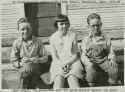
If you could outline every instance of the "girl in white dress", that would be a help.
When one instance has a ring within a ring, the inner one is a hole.
[[[79,88],[80,86],[78,80],[78,78],[83,78],[83,67],[78,57],[77,56],[78,51],[77,38],[76,34],[69,30],[70,25],[69,20],[67,16],[62,14],[60,14],[55,17],[55,23],[54,25],[57,30],[50,38],[50,48],[53,61],[52,61],[50,69],[51,77],[51,82],[54,82],[54,84],[53,88],[63,88],[65,81],[66,78],[68,82],[70,88]]]

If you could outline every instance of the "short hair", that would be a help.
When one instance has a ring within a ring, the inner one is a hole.
[[[58,28],[57,22],[58,23],[59,22],[63,22],[68,21],[70,27],[69,19],[66,15],[62,14],[58,14],[55,18],[54,27],[57,28]]]
[[[87,23],[89,24],[90,20],[95,18],[101,20],[101,19],[100,15],[96,14],[97,13],[93,13],[89,15],[87,19]]]
[[[19,29],[19,24],[26,22],[26,23],[30,23],[27,17],[24,17],[20,18],[17,25],[17,29]]]

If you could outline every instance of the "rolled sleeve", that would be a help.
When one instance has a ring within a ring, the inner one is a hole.
[[[111,41],[112,40],[108,39],[107,44],[109,48],[109,52],[108,59],[113,61],[117,61],[116,60],[115,50],[111,43]]]
[[[84,65],[86,62],[90,62],[90,60],[86,55],[87,51],[86,50],[86,44],[87,38],[85,36],[82,41],[81,48],[82,48],[82,52],[81,59]]]
[[[19,68],[20,68],[19,62],[21,61],[19,60],[20,56],[19,51],[16,45],[16,42],[14,42],[12,48],[11,53],[10,60],[14,67]]]

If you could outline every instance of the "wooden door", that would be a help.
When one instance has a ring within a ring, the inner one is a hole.
[[[25,6],[25,16],[29,18],[31,21],[30,20],[31,24],[31,25],[33,29],[33,34],[39,37],[47,37],[49,36],[57,30],[54,28],[54,19],[57,14],[61,13],[61,7],[60,3],[52,2],[43,2],[41,3],[26,3]]]

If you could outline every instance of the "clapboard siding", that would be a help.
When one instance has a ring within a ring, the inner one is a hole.
[[[67,3],[67,16],[68,14],[70,21],[72,30],[73,29],[86,29],[87,25],[87,18],[90,13],[96,13],[100,15],[102,19],[103,24],[102,28],[103,30],[114,29],[120,29],[122,28],[123,30],[124,22],[123,24],[124,14],[124,5],[120,4],[116,3],[118,4],[106,3],[107,4],[103,3],[104,4],[100,3],[96,4],[96,3],[91,4],[85,3]]]
[[[4,39],[8,39],[17,37],[19,34],[17,30],[17,22],[19,18],[26,15],[31,17],[33,21],[32,22],[33,25],[37,25],[33,28],[35,29],[38,28],[38,32],[35,33],[40,35],[38,36],[50,36],[55,30],[53,27],[54,20],[54,16],[56,16],[56,14],[60,13],[60,5],[57,4],[59,3],[48,5],[49,3],[45,3],[41,2],[37,7],[37,4],[36,3],[32,3],[32,5],[34,8],[30,9],[27,10],[25,6],[24,8],[24,3],[18,3],[14,4],[11,2],[4,2],[4,4],[2,4],[2,36]],[[93,12],[98,13],[102,18],[103,25],[102,28],[103,30],[110,31],[111,35],[113,34],[111,33],[116,31],[114,30],[120,30],[118,35],[117,37],[123,38],[121,37],[121,33],[124,33],[120,31],[124,31],[123,30],[124,9],[124,5],[119,3],[63,3],[65,2],[61,3],[61,13],[67,14],[70,20],[71,25],[71,29],[81,31],[81,30],[83,31],[87,29],[87,24],[86,20],[89,14]],[[30,7],[31,5],[30,3],[27,7]],[[39,19],[35,19],[34,17],[35,16]],[[116,38],[116,35],[115,37],[111,36],[112,38]],[[37,14],[34,12],[38,12]],[[50,21],[52,22],[47,22]],[[48,4],[46,5],[44,4]]]
[[[74,9],[87,8],[96,8],[101,7],[99,8],[103,7],[102,8],[106,7],[106,8],[111,7],[118,7],[124,4],[116,3],[67,3],[69,7],[69,9]],[[108,5],[109,6],[107,6],[107,5]],[[79,6],[79,7],[78,8],[78,6]]]
[[[22,3],[16,4],[12,4],[12,2],[6,2],[5,4],[5,1],[2,5],[2,38],[11,37],[16,37],[20,34],[19,33],[17,30],[17,22],[19,19],[19,18],[24,16],[24,4]]]

